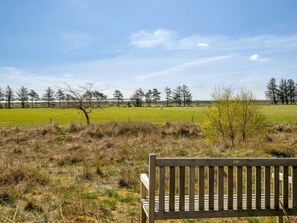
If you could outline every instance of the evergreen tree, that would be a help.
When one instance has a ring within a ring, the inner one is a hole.
[[[58,89],[55,95],[56,95],[57,101],[58,99],[59,109],[61,106],[61,101],[64,101],[66,98],[64,91],[62,89]]]
[[[166,106],[169,106],[169,104],[171,100],[172,94],[172,90],[168,87],[165,88],[166,100]]]
[[[131,101],[134,105],[134,106],[139,107],[143,106],[142,105],[143,97],[144,97],[144,93],[142,89],[140,88],[136,90],[135,91],[133,95],[132,95],[130,99]]]
[[[20,101],[21,101],[22,108],[25,108],[25,102],[28,101],[28,89],[23,86],[21,86],[21,88],[17,90],[16,95],[17,95],[17,99]]]
[[[281,81],[280,81],[277,93],[278,97],[282,104],[287,104],[289,103],[288,92],[288,87],[286,79],[281,79]]]
[[[11,101],[12,101],[14,97],[14,93],[10,86],[8,85],[6,88],[4,95],[6,102],[6,108],[11,108]]]
[[[296,91],[296,86],[294,80],[290,79],[287,81],[288,89],[288,97],[290,104],[291,104],[295,103]]]
[[[55,100],[55,96],[54,98],[55,93],[53,89],[50,87],[49,87],[45,90],[45,94],[43,96],[43,101],[44,99],[47,103],[47,107],[50,107],[50,103]]]
[[[160,97],[161,93],[162,92],[159,92],[155,87],[152,91],[153,96],[151,97],[153,97],[153,101],[155,104],[156,106],[157,104],[157,102],[161,100],[161,95]]]
[[[123,100],[123,95],[121,91],[119,90],[115,90],[114,94],[113,95],[115,100],[117,100],[117,106],[119,107],[120,106],[120,102],[124,101]]]
[[[182,88],[181,86],[177,86],[176,89],[173,90],[172,97],[173,101],[175,102],[177,106],[181,106],[182,102]]]
[[[189,86],[183,85],[181,89],[181,94],[183,102],[184,107],[185,106],[190,104],[192,100],[192,96],[188,87]]]
[[[145,95],[145,100],[148,107],[150,107],[153,100],[153,91],[152,90],[148,90],[148,91],[149,92],[145,93],[144,97]]]
[[[28,94],[29,98],[30,96],[31,102],[31,106],[33,109],[34,104],[34,100],[35,101],[39,100],[39,96],[35,91],[31,89],[29,93]]]
[[[0,103],[4,98],[4,94],[2,89],[0,86]],[[2,108],[2,104],[0,104],[0,108]]]
[[[265,92],[266,98],[271,101],[276,105],[278,102],[278,86],[277,86],[275,78],[271,78],[267,85],[267,90]]]
[[[98,107],[101,107],[101,103],[105,100],[106,100],[107,96],[103,94],[103,93],[96,90],[95,89],[92,93],[94,98],[96,99]]]

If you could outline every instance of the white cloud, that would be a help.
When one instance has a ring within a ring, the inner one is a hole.
[[[154,47],[167,45],[168,43],[174,39],[175,33],[171,31],[163,29],[158,29],[152,32],[145,31],[141,31],[132,34],[130,40],[131,40],[131,44],[136,46],[140,48],[149,48]]]
[[[131,34],[130,40],[131,44],[139,48],[151,48],[160,47],[166,50],[198,50],[202,48],[206,48],[212,52],[219,51],[223,51],[222,50],[231,52],[238,51],[265,51],[269,53],[297,50],[297,34],[291,35],[269,35],[247,36],[224,36],[212,35],[206,36],[196,35],[184,36],[178,35],[178,33],[174,31],[165,29],[157,29],[151,32],[147,31],[141,31]]]
[[[202,42],[198,43],[198,45],[197,43],[198,47],[205,48],[209,46],[209,44]]]
[[[201,66],[207,64],[213,63],[219,61],[231,58],[233,56],[227,55],[226,56],[222,56],[212,57],[194,60],[190,61],[180,64],[170,67],[166,69],[148,74],[142,75],[137,77],[138,80],[143,81],[153,77],[166,76],[178,73],[182,71],[184,71],[191,68]]]
[[[259,59],[259,55],[257,54],[253,54],[252,57],[251,55],[249,59],[253,61],[257,61]]]
[[[262,58],[258,56],[260,55],[256,54],[252,54],[254,55],[251,55],[249,59],[252,61],[254,61],[265,62],[270,60],[270,58]]]

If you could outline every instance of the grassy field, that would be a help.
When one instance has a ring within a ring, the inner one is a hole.
[[[155,123],[178,122],[192,122],[192,121],[200,123],[205,119],[205,112],[208,107],[190,107],[184,108],[180,107],[160,108],[123,108],[111,107],[109,108],[99,109],[93,110],[90,116],[91,123],[105,122],[110,121],[145,121]],[[74,122],[85,122],[83,114],[77,110],[71,109],[53,109],[39,108],[37,109],[0,109],[0,126],[39,126],[45,124],[53,123],[65,125]],[[297,105],[279,105],[277,106],[263,106],[262,109],[267,118],[267,121],[274,123],[283,122],[297,122]]]
[[[140,193],[139,174],[143,172],[148,173],[148,153],[155,153],[159,156],[181,157],[270,157],[278,151],[293,156],[297,156],[297,124],[270,124],[263,135],[258,135],[253,139],[243,144],[239,144],[234,148],[229,148],[221,144],[208,144],[204,138],[199,124],[187,123],[171,123],[161,124],[129,122],[112,122],[92,125],[71,124],[63,126],[51,125],[36,127],[0,128],[0,222],[91,222],[108,223],[112,222],[135,223],[140,221],[140,205],[139,201]],[[219,223],[250,223],[254,222],[275,223],[276,218],[270,217],[261,218],[209,219],[182,221],[170,221],[175,223],[179,222],[190,223],[198,222]],[[159,221],[164,223],[169,221]]]

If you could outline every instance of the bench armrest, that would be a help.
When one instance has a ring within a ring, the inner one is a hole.
[[[140,179],[142,183],[146,188],[148,191],[149,189],[149,179],[147,175],[148,174],[143,173],[141,174],[140,175]]]

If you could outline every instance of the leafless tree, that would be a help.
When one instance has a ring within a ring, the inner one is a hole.
[[[67,84],[65,89],[67,100],[69,104],[70,107],[77,109],[83,112],[84,116],[85,116],[86,122],[89,126],[90,120],[89,115],[92,111],[98,104],[96,106],[96,103],[91,103],[93,99],[93,92],[99,92],[93,90],[95,84],[91,83],[87,83],[83,86],[79,86],[78,88],[74,88]]]

